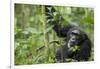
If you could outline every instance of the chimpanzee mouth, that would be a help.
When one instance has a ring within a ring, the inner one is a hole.
[[[68,48],[73,47],[79,44],[76,42],[70,42],[69,40],[68,44]]]

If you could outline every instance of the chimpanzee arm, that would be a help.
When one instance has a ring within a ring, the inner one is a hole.
[[[73,54],[73,52],[68,49],[67,45],[64,45],[62,46],[58,49],[56,53],[56,57],[57,61],[55,62],[66,62],[66,58],[72,58]]]
[[[55,13],[56,10],[55,9],[53,6],[45,6],[45,15],[46,15],[46,22],[50,24],[53,25],[53,28],[56,33],[58,37],[66,37],[67,36],[67,32],[72,26],[71,25],[68,25],[69,26],[63,27],[61,25],[62,22],[61,21],[65,20],[60,15],[59,16],[57,16],[57,19],[55,20],[55,16],[53,15]],[[61,23],[60,23],[61,22]]]

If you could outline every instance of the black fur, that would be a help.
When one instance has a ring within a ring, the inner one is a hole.
[[[66,62],[66,59],[70,58],[78,61],[88,61],[91,53],[91,42],[86,33],[81,30],[77,27],[72,25],[69,25],[62,27],[60,21],[64,19],[60,16],[59,16],[57,20],[54,20],[54,18],[53,14],[55,11],[55,9],[51,6],[45,6],[45,8],[46,18],[48,22],[46,23],[49,23],[53,25],[53,28],[56,33],[58,37],[63,37],[65,40],[65,45],[62,45],[57,51],[55,56],[56,56],[57,63],[58,62]],[[80,49],[73,52],[74,51],[70,50],[71,47],[75,47],[73,46],[79,46]],[[72,39],[72,37],[75,37],[75,39]]]
[[[57,62],[66,62],[66,59],[69,58],[79,61],[88,61],[90,56],[91,56],[91,42],[89,38],[88,37],[85,32],[82,31],[76,27],[71,27],[69,28],[70,27],[66,28],[68,30],[63,32],[66,32],[66,35],[65,40],[66,44],[61,46],[57,51],[56,56]],[[74,42],[78,41],[77,44],[72,45],[72,47],[75,46],[79,46],[80,50],[77,50],[73,52],[74,51],[70,50],[71,46],[69,49],[68,44],[68,42],[71,37],[69,36],[73,33],[70,33],[74,30],[76,30],[80,32],[78,36],[81,37],[79,39]],[[61,31],[61,33],[62,33],[62,32]]]

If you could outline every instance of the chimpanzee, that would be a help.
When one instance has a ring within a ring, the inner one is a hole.
[[[66,34],[66,37],[65,38],[66,44],[61,46],[57,51],[56,56],[57,62],[66,62],[66,59],[69,58],[79,61],[88,61],[89,58],[91,53],[91,42],[87,35],[85,35],[87,34],[78,28],[76,27],[70,27],[69,30],[66,28],[68,31],[66,32],[65,30]],[[76,48],[74,51],[73,48]]]
[[[56,62],[66,62],[66,59],[70,58],[75,60],[78,61],[88,61],[90,56],[91,56],[91,42],[86,33],[82,30],[76,26],[69,24],[66,26],[62,27],[61,24],[63,23],[59,22],[64,19],[60,16],[59,15],[58,19],[54,20],[53,12],[54,14],[55,12],[55,8],[52,7],[54,6],[45,6],[45,9],[46,17],[48,21],[49,24],[50,22],[53,26],[53,29],[56,33],[58,37],[60,37],[64,38],[65,44],[60,47],[57,51],[55,57],[56,58]]]

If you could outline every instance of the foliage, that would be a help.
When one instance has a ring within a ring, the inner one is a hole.
[[[32,64],[49,63],[55,63],[55,54],[56,50],[65,42],[62,42],[63,38],[58,38],[55,32],[53,31],[52,26],[52,25],[46,23],[45,16],[44,6],[40,5],[36,5],[20,4],[15,4],[15,9],[14,26],[14,34],[15,38],[14,43],[15,65]],[[88,35],[92,42],[93,44],[94,22],[94,15],[93,8],[76,7],[70,7],[58,6],[54,6],[55,10],[56,8],[56,13],[53,15],[58,14],[64,18],[65,19],[61,22],[63,26],[67,25],[69,23],[74,24],[78,26],[84,30]],[[93,60],[93,55],[92,53],[92,59],[90,60]],[[57,15],[56,18],[58,17]]]

